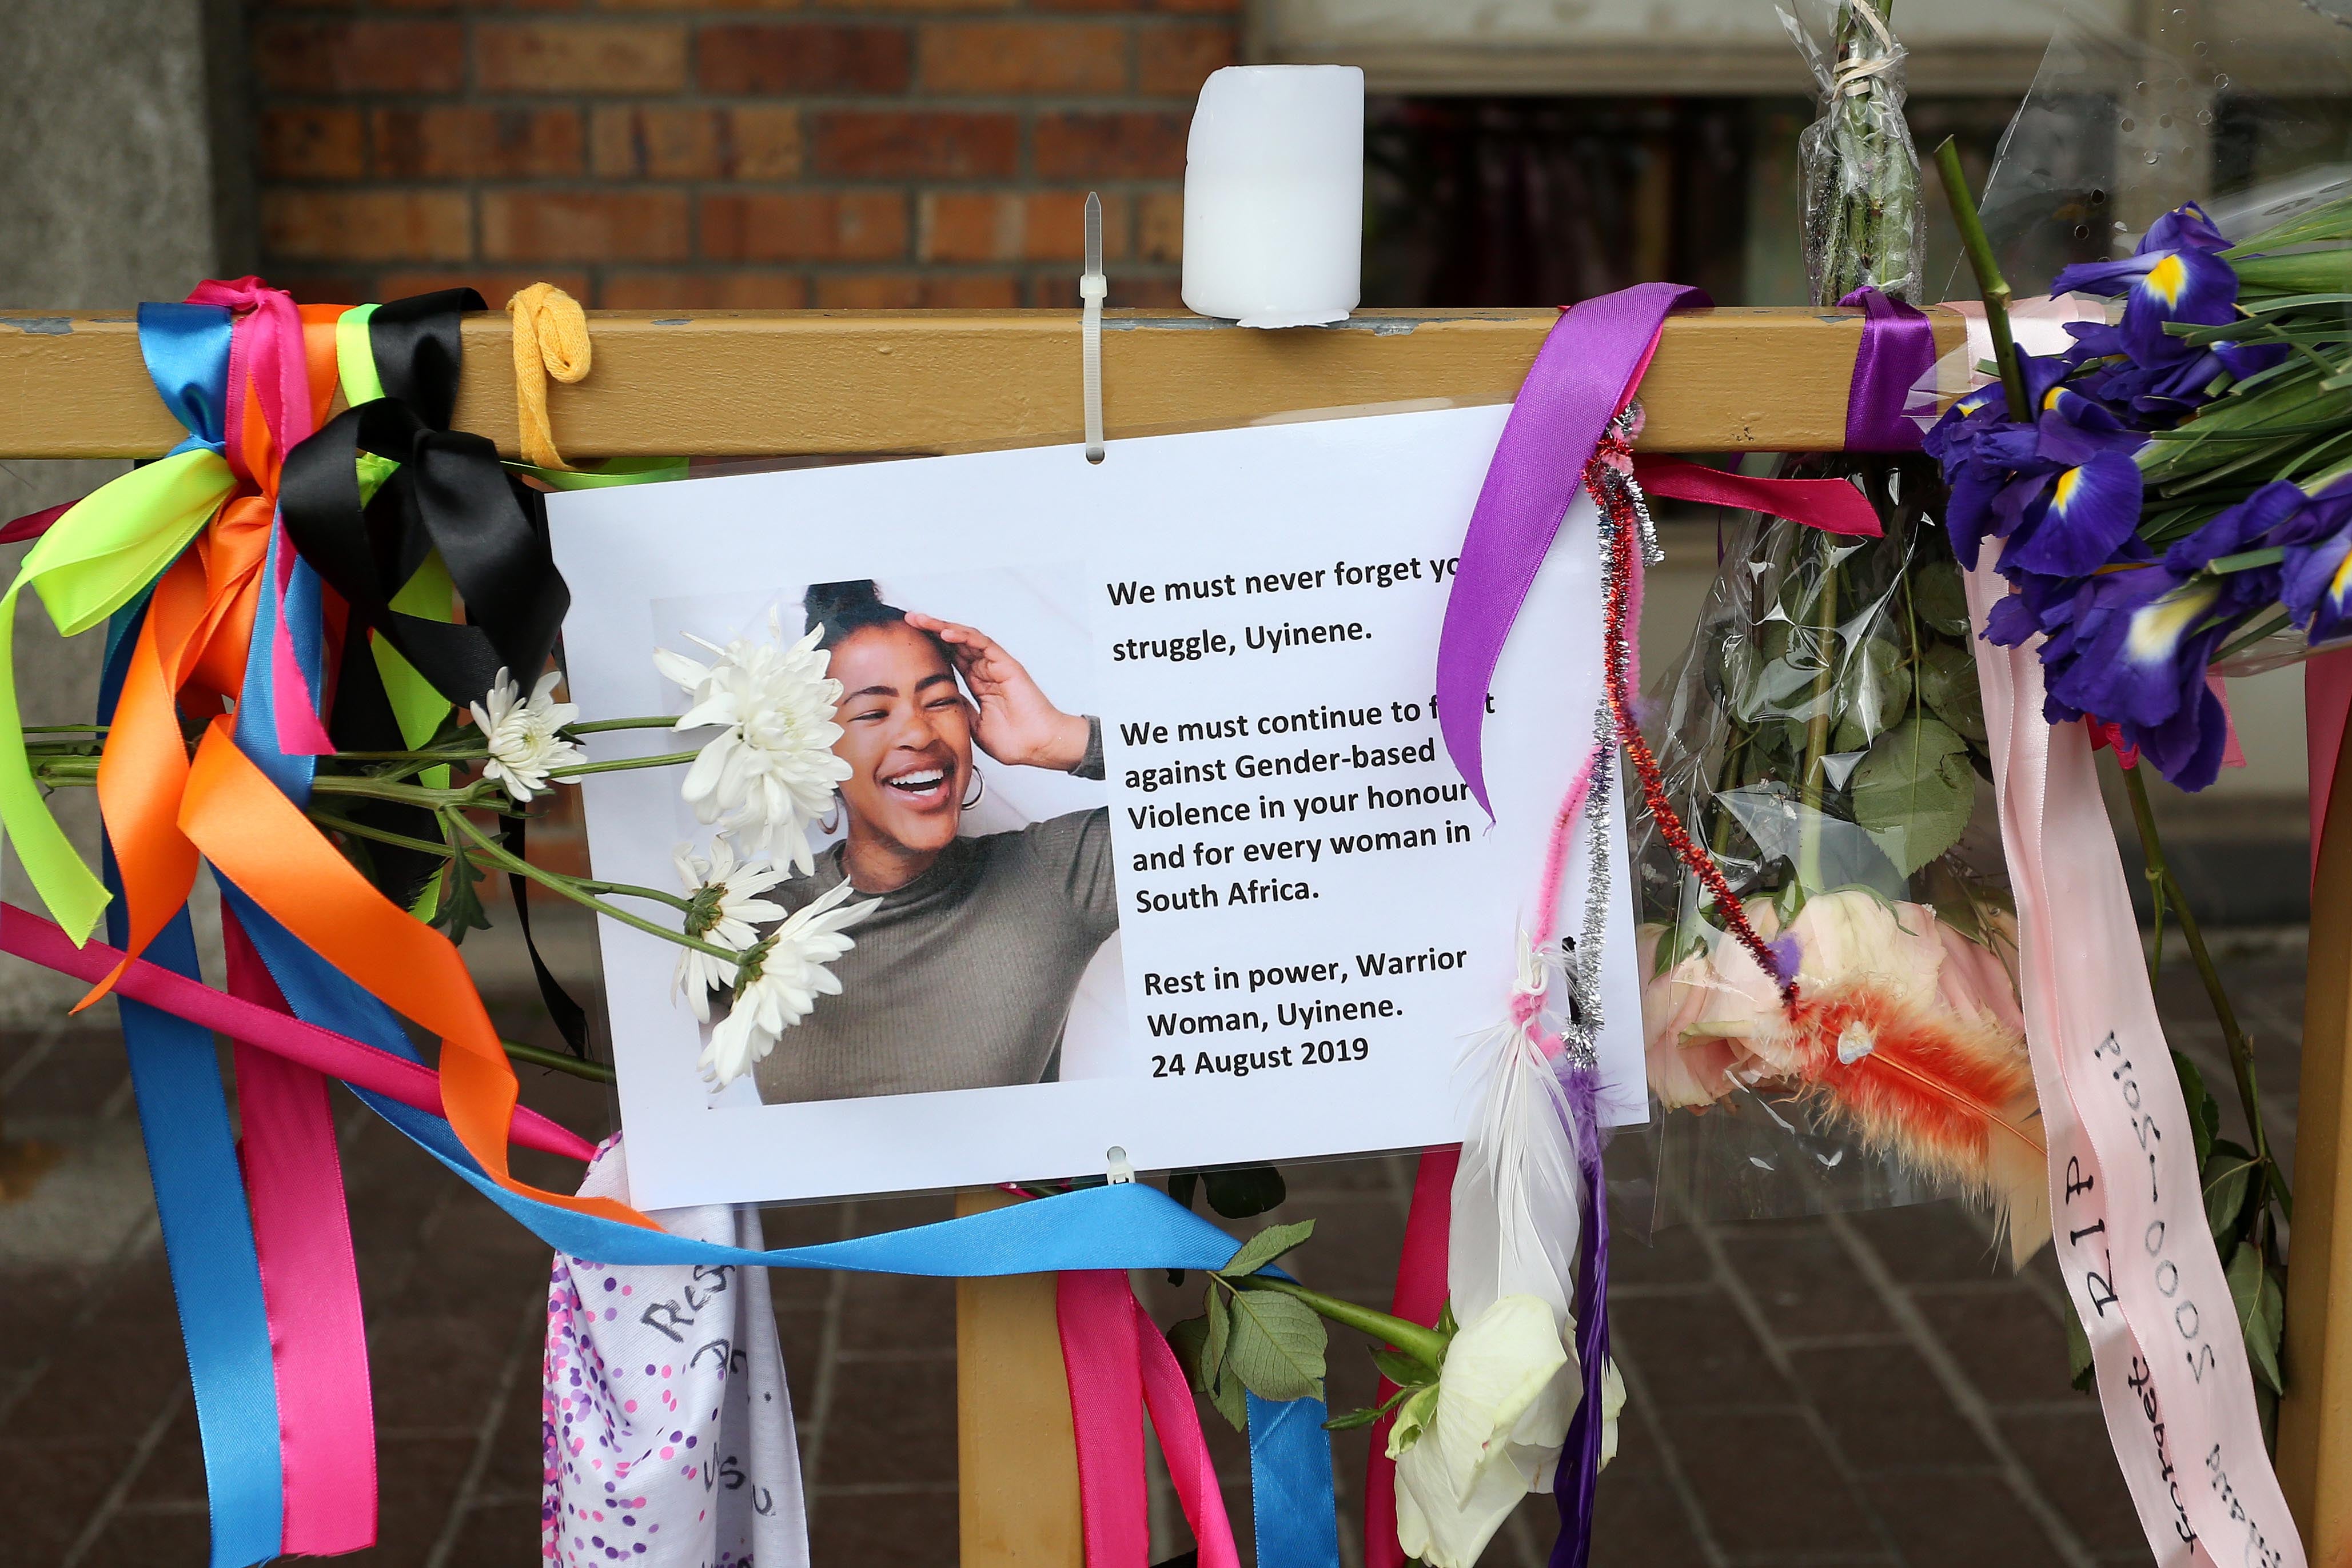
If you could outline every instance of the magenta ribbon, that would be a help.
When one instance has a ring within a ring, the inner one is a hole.
[[[1483,769],[1482,735],[1488,687],[1511,627],[1581,485],[1582,472],[1608,423],[1627,404],[1654,352],[1665,316],[1676,307],[1708,305],[1705,292],[1686,286],[1651,282],[1580,302],[1567,311],[1549,333],[1514,403],[1474,509],[1443,623],[1435,683],[1441,728],[1451,758],[1482,808],[1493,815]]]
[[[331,1555],[364,1548],[375,1542],[378,1491],[372,1390],[347,1197],[323,1074],[259,1044],[238,1039],[234,1048],[242,1130],[241,1150],[277,1373],[284,1496],[283,1549],[289,1555]],[[231,907],[222,908],[228,987],[232,996],[290,1019],[291,1010]]]
[[[1240,1568],[1237,1549],[1190,1385],[1173,1351],[1135,1296],[1127,1274],[1113,1270],[1071,1270],[1057,1274],[1057,1322],[1066,1371],[1080,1481],[1082,1531],[1086,1568],[1146,1568],[1150,1556],[1149,1505],[1145,1483],[1144,1416],[1148,1410],[1170,1477],[1197,1543],[1198,1568]]]
[[[444,1115],[438,1077],[433,1068],[226,993],[142,958],[133,960],[114,988],[120,994],[377,1094],[439,1117]],[[12,904],[0,904],[0,950],[92,985],[106,976],[123,956],[121,950],[94,940],[78,946],[55,923]],[[594,1145],[537,1113],[519,1106],[510,1124],[510,1137],[517,1145],[584,1162],[593,1156]]]
[[[1844,450],[1858,452],[1905,452],[1919,450],[1922,433],[1909,407],[1913,388],[1932,371],[1937,356],[1933,327],[1924,311],[1890,298],[1872,285],[1847,293],[1839,302],[1841,308],[1861,308],[1866,315],[1850,383]]]

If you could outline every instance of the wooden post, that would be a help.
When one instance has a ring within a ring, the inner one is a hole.
[[[2352,743],[2339,750],[2315,880],[2309,937],[2293,1190],[2296,1208],[2290,1235],[2284,1369],[2287,1393],[2279,1411],[2279,1476],[2312,1563],[2331,1568],[2352,1562],[2352,1104],[2347,1104],[2347,1042],[2352,1040]]]
[[[1042,1274],[961,1280],[957,1286],[958,1417],[961,1558],[961,1568],[1085,1568],[1077,1476],[1067,1385],[1055,1315],[1055,1276]],[[959,1217],[1007,1206],[1017,1198],[993,1188],[960,1192],[956,1207]]]

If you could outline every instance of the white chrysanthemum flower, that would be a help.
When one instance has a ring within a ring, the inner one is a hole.
[[[526,699],[506,668],[501,667],[484,701],[469,705],[471,716],[482,733],[489,755],[484,768],[485,776],[501,784],[517,802],[526,802],[550,787],[549,770],[583,761],[582,748],[558,733],[579,716],[577,705],[553,702],[551,693],[562,678],[557,671],[545,674]]]
[[[842,984],[827,967],[856,945],[845,933],[880,904],[878,898],[845,904],[854,886],[845,880],[796,913],[746,954],[738,967],[739,977],[729,1015],[714,1026],[698,1064],[706,1082],[718,1088],[743,1075],[773,1050],[781,1035],[809,1014],[820,995],[839,994]]]
[[[852,769],[830,749],[844,732],[832,719],[843,688],[826,674],[830,656],[817,646],[817,630],[785,647],[778,617],[771,612],[769,642],[735,638],[723,650],[698,638],[689,639],[719,656],[707,664],[663,648],[654,653],[656,669],[688,692],[691,706],[674,727],[679,731],[719,726],[722,733],[703,746],[682,782],[681,793],[703,822],[722,821],[754,851],[774,850],[803,875],[814,868],[804,829],[829,808],[839,783]]]
[[[684,921],[686,936],[740,954],[758,940],[758,926],[783,919],[786,909],[760,896],[785,880],[785,873],[769,862],[740,857],[733,841],[720,834],[707,857],[696,854],[691,844],[678,844],[673,859],[694,905]],[[737,965],[693,949],[680,949],[674,983],[699,1022],[709,1022],[709,993],[731,990],[737,982]]]

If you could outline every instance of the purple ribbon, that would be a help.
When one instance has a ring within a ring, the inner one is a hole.
[[[1932,371],[1937,356],[1934,329],[1924,311],[1887,297],[1873,285],[1851,291],[1838,302],[1842,308],[1861,308],[1866,315],[1850,384],[1844,450],[1866,452],[1906,452],[1919,449],[1922,428],[1908,415],[1912,389]],[[1921,411],[1933,413],[1932,404]]]
[[[1604,1428],[1604,1376],[1611,1352],[1607,1290],[1609,1254],[1608,1203],[1596,1101],[1599,1090],[1598,1068],[1580,1068],[1564,1077],[1576,1145],[1584,1217],[1573,1309],[1582,1392],[1569,1427],[1555,1473],[1555,1500],[1561,1524],[1549,1562],[1550,1568],[1588,1568],[1595,1497]]]
[[[1507,634],[1581,485],[1583,470],[1609,421],[1625,405],[1654,350],[1664,316],[1678,306],[1704,307],[1712,303],[1703,291],[1677,284],[1648,283],[1583,301],[1568,310],[1549,332],[1513,406],[1474,509],[1443,623],[1435,681],[1441,728],[1449,756],[1482,808],[1493,815],[1483,771],[1482,736],[1487,691]]]

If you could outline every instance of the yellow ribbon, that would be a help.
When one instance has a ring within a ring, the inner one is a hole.
[[[33,777],[21,725],[11,650],[18,597],[28,584],[36,590],[60,633],[71,637],[100,624],[131,601],[187,548],[235,487],[235,478],[222,455],[199,448],[170,456],[118,477],[70,507],[31,548],[0,604],[0,819],[38,894],[77,946],[88,941],[110,897],[59,828]]]
[[[590,371],[592,351],[583,309],[570,295],[550,284],[538,282],[517,292],[507,304],[513,324],[512,343],[517,388],[520,448],[526,463],[543,468],[562,470],[569,468],[554,444],[547,404],[549,375],[567,384],[579,382]]]

